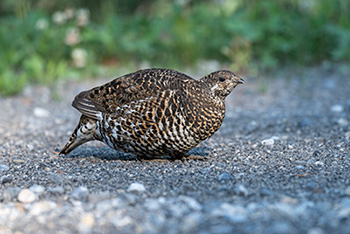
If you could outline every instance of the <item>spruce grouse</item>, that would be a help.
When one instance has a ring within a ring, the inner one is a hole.
[[[180,159],[186,157],[186,153],[202,141],[210,137],[221,127],[225,114],[225,99],[238,84],[245,83],[242,79],[230,71],[220,70],[207,75],[200,79],[196,80],[182,73],[168,69],[145,69],[119,77],[110,82],[98,87],[79,93],[72,102],[72,106],[82,113],[80,120],[72,135],[60,154],[67,154],[80,145],[91,140],[98,140],[117,150],[134,154],[139,158],[156,158],[167,155],[172,159]]]

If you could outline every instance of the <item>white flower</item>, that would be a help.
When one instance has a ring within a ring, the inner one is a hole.
[[[311,11],[315,9],[315,6],[317,6],[317,3],[313,0],[304,0],[302,1],[298,1],[299,5],[300,8],[306,11]]]
[[[187,5],[189,1],[187,0],[176,0],[175,2],[183,7],[183,6]]]
[[[72,55],[73,62],[75,66],[81,68],[81,67],[85,67],[86,63],[87,53],[87,51],[81,48],[75,48],[72,52],[71,57]]]
[[[60,11],[55,12],[52,16],[52,18],[53,22],[59,25],[63,24],[65,23],[67,19],[65,13]]]
[[[76,11],[77,25],[80,26],[85,26],[89,23],[89,19],[90,13],[88,9],[80,9]]]
[[[74,9],[70,8],[66,8],[64,11],[64,12],[66,19],[72,19],[74,16]]]
[[[37,20],[35,24],[35,28],[38,30],[44,30],[48,28],[48,21],[46,19],[42,18],[41,18]]]
[[[76,28],[69,28],[67,31],[65,39],[65,43],[70,46],[78,44],[80,41],[80,34],[78,29]]]

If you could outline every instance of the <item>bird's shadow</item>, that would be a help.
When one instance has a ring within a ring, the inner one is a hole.
[[[132,154],[118,151],[106,146],[102,147],[86,146],[87,147],[82,147],[75,150],[67,155],[66,155],[62,157],[73,158],[79,158],[83,157],[84,158],[91,157],[98,158],[104,160],[112,160],[133,161],[138,160],[136,156]],[[204,158],[208,156],[211,150],[211,148],[205,147],[196,147],[188,152],[187,155],[190,155],[201,156]],[[170,159],[170,157],[165,156],[160,158],[155,158],[158,159]],[[149,158],[149,160],[155,159],[153,158]],[[144,159],[147,160],[147,158]]]

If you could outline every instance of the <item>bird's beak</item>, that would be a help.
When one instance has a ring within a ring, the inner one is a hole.
[[[244,84],[246,82],[241,78],[240,77],[238,81],[235,82],[239,84]]]

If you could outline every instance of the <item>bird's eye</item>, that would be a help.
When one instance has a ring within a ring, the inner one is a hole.
[[[219,81],[224,82],[225,80],[225,78],[223,77],[219,77]]]

